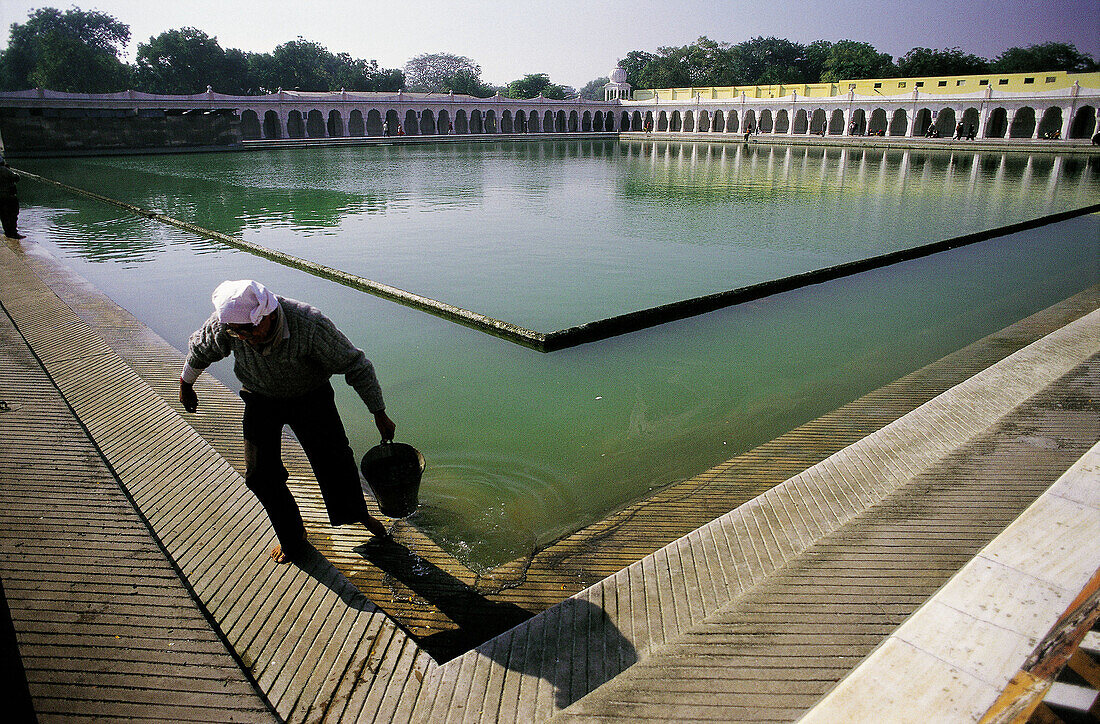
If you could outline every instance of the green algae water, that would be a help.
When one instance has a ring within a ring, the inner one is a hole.
[[[467,563],[483,569],[527,553],[675,480],[692,476],[1100,280],[1100,219],[1091,215],[556,353],[542,354],[29,180],[21,185],[24,231],[179,348],[210,312],[209,292],[224,278],[256,278],[281,294],[310,302],[328,313],[376,364],[399,439],[416,445],[428,460],[416,522]],[[1100,163],[1071,156],[579,141],[324,148],[193,155],[108,157],[21,161],[19,168],[541,332],[858,259],[1100,202]],[[350,389],[337,383],[338,398],[353,445],[359,455],[377,441],[371,418]],[[235,389],[228,360],[210,371]]]

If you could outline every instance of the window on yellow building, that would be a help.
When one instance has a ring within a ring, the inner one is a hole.
[[[987,79],[983,79],[979,81],[979,85],[989,85],[989,80]]]
[[[1009,79],[999,79],[998,84],[1001,85],[1006,85],[1009,83]]]
[[[939,87],[944,87],[947,85],[947,81],[945,80],[941,81],[939,81],[938,84]]]
[[[907,87],[906,86],[906,82],[903,81],[898,83],[898,87],[901,88]]]
[[[957,80],[956,82],[956,86],[961,86],[965,85],[966,81],[964,80]]]
[[[1027,84],[1033,84],[1035,80],[1032,76],[1031,78],[1024,78],[1024,83]]]
[[[1052,83],[1056,82],[1056,77],[1052,76],[1047,76],[1045,80],[1046,83]]]
[[[924,82],[923,81],[919,81],[915,83],[915,87],[917,87],[919,88],[924,86]]]

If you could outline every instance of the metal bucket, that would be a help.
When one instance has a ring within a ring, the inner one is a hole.
[[[411,445],[385,441],[369,450],[363,457],[360,468],[383,514],[393,518],[404,518],[415,512],[418,506],[418,492],[425,465],[424,456]]]

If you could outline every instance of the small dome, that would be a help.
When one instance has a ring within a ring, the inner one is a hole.
[[[621,67],[617,67],[609,74],[610,82],[615,83],[624,83],[627,79],[627,71]]]

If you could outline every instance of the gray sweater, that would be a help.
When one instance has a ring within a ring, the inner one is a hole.
[[[211,364],[232,354],[234,358],[234,372],[246,390],[274,398],[289,398],[307,393],[321,386],[334,374],[344,374],[349,385],[359,394],[372,414],[385,408],[380,387],[372,364],[330,320],[314,307],[293,299],[278,297],[289,334],[262,350],[228,334],[225,326],[214,314],[189,338],[189,353],[183,379],[189,382]]]

